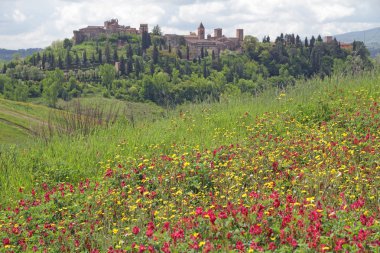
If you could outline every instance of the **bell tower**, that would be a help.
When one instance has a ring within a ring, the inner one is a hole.
[[[204,41],[205,37],[205,29],[202,23],[203,22],[201,22],[198,28],[198,39],[203,39]]]

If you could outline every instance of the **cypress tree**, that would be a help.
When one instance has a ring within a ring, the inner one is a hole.
[[[124,57],[122,55],[120,58],[120,73],[121,75],[125,75],[126,74],[125,61]]]
[[[136,60],[135,65],[135,70],[136,76],[138,79],[141,71],[141,67],[140,62],[139,60]]]
[[[182,53],[180,49],[178,47],[177,51],[177,55],[179,59],[182,59]]]
[[[118,62],[119,59],[117,49],[116,47],[114,50],[113,56],[113,60],[114,62]]]
[[[99,47],[98,52],[98,63],[101,64],[102,64],[102,51]]]
[[[156,44],[153,49],[152,56],[153,64],[157,64],[158,62],[159,57],[159,53]]]
[[[130,43],[127,49],[126,56],[128,58],[132,58],[133,56],[133,52],[131,44]]]
[[[42,58],[42,69],[45,69],[47,58],[46,54],[45,53],[44,51]]]
[[[82,54],[82,63],[86,68],[87,65],[87,60],[88,62],[87,58],[87,54],[85,49]]]
[[[106,63],[111,63],[111,56],[110,47],[108,43],[107,43],[105,47],[105,55]]]

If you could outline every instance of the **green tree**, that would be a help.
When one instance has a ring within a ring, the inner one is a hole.
[[[103,86],[110,90],[113,80],[115,79],[116,71],[114,66],[109,64],[104,64],[99,67],[99,74],[101,77],[101,79]]]
[[[113,57],[113,61],[116,62],[119,60],[117,49],[116,47],[114,50]]]
[[[142,33],[141,46],[143,52],[146,52],[146,48],[147,50],[150,46],[151,44],[151,41],[149,33],[145,31],[145,32]]]
[[[71,68],[72,58],[71,59],[70,49],[68,49],[66,50],[66,54],[65,61],[66,69],[70,69]]]
[[[128,44],[128,49],[127,47],[126,55],[127,59],[130,58],[134,57],[133,56],[133,50],[131,44]]]
[[[158,64],[159,60],[159,52],[156,45],[155,45],[152,52],[152,58],[153,64]]]
[[[86,67],[88,62],[87,58],[87,54],[85,49],[82,54],[82,64]]]
[[[180,49],[178,47],[177,52],[177,57],[180,59],[182,59],[182,53]]]
[[[122,55],[120,58],[120,73],[121,75],[125,75],[126,74],[126,70],[125,65],[126,64],[125,61],[124,57]]]
[[[109,63],[107,64],[111,63],[111,56],[110,47],[108,43],[107,43],[105,47],[105,57],[106,63]]]
[[[244,54],[245,54],[251,59],[255,59],[257,58],[257,54],[256,50],[258,45],[258,39],[252,36],[245,36],[243,43],[243,50]]]
[[[189,46],[186,46],[186,58],[189,62],[190,58],[190,53]]]
[[[64,74],[62,70],[58,69],[56,69],[56,70],[48,72],[47,77],[43,80],[43,84],[44,88],[43,91],[43,95],[47,102],[49,106],[54,107],[55,107],[57,102],[59,93],[62,88],[63,88],[64,78]]]
[[[103,63],[102,56],[102,51],[99,47],[98,52],[98,63],[101,64]]]
[[[64,38],[63,44],[63,48],[66,49],[71,49],[71,48],[73,45],[72,41],[70,39],[66,38],[65,40]]]
[[[157,23],[157,25],[153,27],[152,34],[156,36],[162,36],[162,32],[160,27]]]

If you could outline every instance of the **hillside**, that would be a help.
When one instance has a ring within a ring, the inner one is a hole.
[[[375,252],[379,247],[378,186],[380,182],[378,161],[380,150],[380,73],[376,71],[354,77],[336,76],[322,80],[297,81],[296,86],[285,89],[269,89],[257,97],[243,96],[224,96],[218,103],[186,104],[157,121],[142,121],[134,126],[121,122],[88,136],[64,136],[28,148],[16,147],[0,153],[0,167],[5,173],[0,174],[0,184],[3,203],[0,213],[0,233],[5,251],[26,252],[34,251],[63,252],[194,252],[198,251],[243,252],[263,251],[294,252],[360,251]]]
[[[46,106],[32,103],[12,101],[0,98],[0,145],[17,144],[27,144],[33,141],[38,141],[39,137],[47,137],[49,129],[59,123],[60,126],[70,127],[66,124],[72,124],[87,123],[85,122],[73,121],[81,114],[90,114],[98,120],[101,118],[105,121],[115,118],[123,119],[134,124],[140,121],[149,119],[151,120],[162,117],[164,111],[154,104],[127,102],[104,98],[90,97],[92,98],[85,98],[75,99],[69,102],[61,101],[58,102],[58,109],[53,109]],[[69,131],[79,131],[85,126],[79,126]],[[72,122],[65,124],[60,121],[71,120]],[[69,117],[71,112],[73,117]]]
[[[246,36],[237,49],[216,50],[212,47],[206,48],[195,46],[189,42],[176,45],[160,34],[148,33],[140,34],[113,34],[101,37],[96,40],[90,39],[74,44],[71,40],[57,41],[43,51],[32,55],[21,62],[14,61],[2,66],[0,77],[0,96],[9,99],[23,101],[38,99],[55,108],[57,99],[69,100],[80,97],[101,96],[125,101],[144,102],[149,101],[166,108],[171,108],[188,102],[218,101],[225,94],[245,93],[254,96],[272,87],[285,88],[294,84],[297,79],[310,78],[314,76],[326,77],[339,72],[353,74],[374,67],[364,51],[357,55],[353,55],[352,48],[341,48],[338,43],[324,43],[320,36],[302,40],[295,34],[280,34],[273,43],[268,37],[260,43],[256,37]],[[217,43],[210,39],[208,46]]]
[[[371,29],[363,31],[350,32],[348,33],[336,35],[334,37],[339,41],[341,41],[347,43],[351,43],[354,41],[363,41],[366,45],[370,52],[372,57],[376,57],[377,54],[380,54],[380,28],[373,28],[375,29]]]
[[[38,52],[42,51],[42,49],[38,48],[30,48],[28,49],[11,50],[5,49],[0,49],[0,62],[1,60],[5,61],[9,61],[13,59],[15,55],[17,55],[22,58],[24,58]]]
[[[23,143],[29,139],[37,134],[38,129],[47,122],[48,114],[50,109],[44,106],[20,102],[11,101],[0,98],[0,126],[1,130],[0,135],[0,144],[19,144]]]

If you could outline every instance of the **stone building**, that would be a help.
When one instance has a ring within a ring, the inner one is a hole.
[[[224,36],[222,28],[218,28],[214,29],[214,36],[208,35],[206,40],[205,35],[205,28],[202,22],[201,22],[198,28],[198,33],[191,32],[189,35],[180,36],[180,35],[169,34],[165,35],[165,39],[167,44],[169,44],[173,47],[177,47],[181,45],[179,42],[183,40],[185,45],[189,47],[190,55],[191,58],[196,58],[201,55],[202,49],[212,51],[217,55],[222,51],[227,49],[230,50],[237,50],[241,49],[242,44],[244,37],[244,29],[236,29],[236,37],[232,37],[232,38]]]
[[[74,44],[78,44],[86,40],[96,39],[103,35],[108,36],[114,34],[139,34],[143,32],[141,31],[148,31],[148,25],[146,24],[142,24],[141,23],[139,31],[135,28],[128,26],[119,25],[118,20],[119,19],[112,19],[104,22],[104,26],[89,26],[85,28],[82,28],[76,31],[73,31],[74,35]]]

